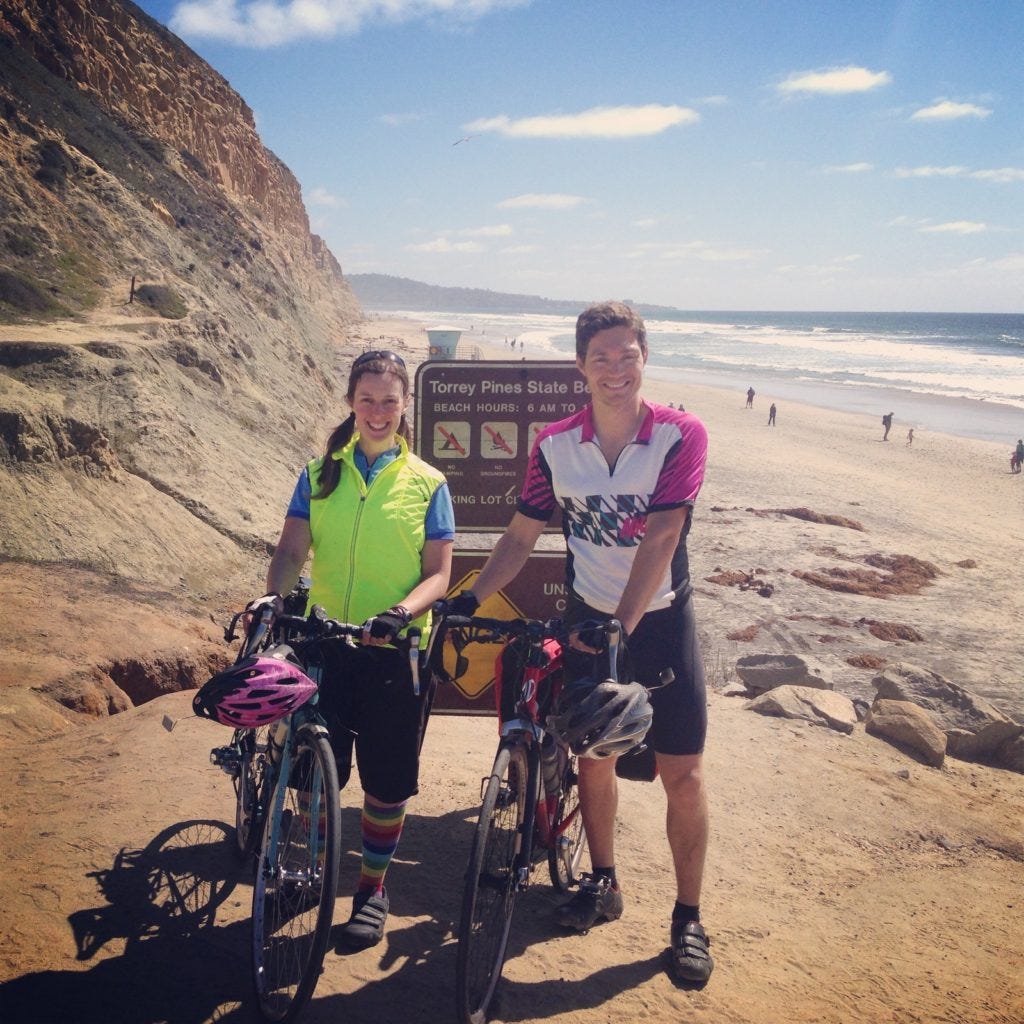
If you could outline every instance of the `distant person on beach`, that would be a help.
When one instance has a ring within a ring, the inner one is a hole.
[[[1011,471],[1015,473],[1020,473],[1024,462],[1024,440],[1019,439],[1011,456]]]
[[[907,436],[907,443],[906,441],[907,446],[911,446],[913,442],[914,438],[914,428],[909,428]]]
[[[746,408],[752,408],[753,404],[753,400],[755,396],[755,391],[753,387],[749,387],[746,394]]]
[[[587,620],[619,620],[627,638],[630,678],[653,688],[666,668],[674,672],[675,682],[650,694],[653,720],[642,755],[579,757],[580,796],[592,866],[573,898],[555,910],[557,924],[584,933],[599,921],[619,919],[624,909],[614,860],[618,798],[617,771],[650,780],[659,775],[667,796],[667,836],[674,865],[675,897],[670,923],[671,969],[676,980],[704,984],[714,968],[699,908],[708,834],[708,814],[702,767],[707,718],[704,673],[693,606],[686,547],[691,511],[703,481],[707,449],[707,429],[694,415],[651,403],[640,396],[648,353],[646,329],[641,317],[624,302],[608,302],[583,310],[576,323],[576,362],[592,397],[581,411],[544,429],[535,440],[516,512],[471,588],[454,597],[449,609],[456,614],[472,614],[483,601],[508,585],[521,572],[556,507],[560,509],[567,546],[567,605],[563,617],[568,629]],[[595,635],[588,629],[571,633],[564,653],[565,685],[595,679]]]
[[[444,475],[409,451],[410,432],[405,412],[410,398],[409,376],[403,359],[394,352],[378,350],[360,354],[352,364],[345,399],[352,412],[330,435],[324,455],[309,462],[300,473],[266,577],[266,593],[248,608],[271,606],[278,615],[312,551],[310,605],[321,605],[331,617],[363,624],[359,644],[326,646],[318,709],[326,721],[342,787],[348,782],[354,756],[362,789],[362,866],[349,920],[340,930],[345,945],[355,950],[375,945],[383,938],[390,902],[383,881],[402,834],[408,800],[418,792],[419,754],[430,688],[415,694],[407,654],[389,643],[412,625],[429,631],[432,605],[447,592],[455,533],[452,501]]]
[[[883,441],[887,441],[889,433],[891,429],[893,421],[893,413],[891,412],[882,416],[882,423],[884,430]]]
[[[774,402],[770,405],[768,421],[768,425],[776,426],[776,416],[777,410]]]

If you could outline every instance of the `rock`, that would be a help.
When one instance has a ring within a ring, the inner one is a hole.
[[[1005,741],[995,750],[994,763],[1000,767],[1019,773],[1024,774],[1024,732],[1013,738]]]
[[[749,698],[751,694],[744,684],[738,681],[730,681],[721,691],[722,695],[728,697],[740,696]]]
[[[917,753],[925,763],[934,767],[942,767],[947,745],[946,735],[934,722],[928,712],[914,703],[898,700],[878,699],[873,704],[865,721],[865,728],[869,734],[890,740]]]
[[[791,685],[831,690],[833,686],[830,676],[824,668],[795,655],[760,654],[741,657],[736,662],[736,674],[752,694],[761,694],[779,686]]]
[[[879,698],[913,703],[929,712],[932,720],[947,736],[946,753],[960,760],[994,762],[1001,747],[1022,734],[1024,727],[1016,723],[983,698],[931,671],[905,662],[900,662],[890,666],[871,681]]]
[[[751,701],[747,708],[762,714],[802,720],[828,727],[847,734],[852,733],[857,717],[851,700],[840,694],[810,686],[782,685],[762,694]]]

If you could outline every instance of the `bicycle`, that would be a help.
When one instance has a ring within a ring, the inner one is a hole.
[[[321,972],[331,930],[341,856],[341,812],[339,783],[327,727],[317,711],[318,695],[314,689],[311,697],[294,711],[270,725],[264,751],[257,751],[251,778],[260,772],[254,799],[244,795],[241,783],[236,805],[259,808],[263,819],[253,887],[251,942],[253,981],[260,1012],[266,1021],[293,1022],[312,995]],[[242,649],[264,650],[275,635],[287,637],[290,651],[316,686],[320,682],[319,646],[329,642],[350,642],[362,636],[363,626],[331,620],[316,606],[308,617],[281,614],[269,620],[264,610],[250,625]],[[414,689],[420,692],[420,630],[412,629],[406,639],[392,642],[408,652]],[[255,810],[247,820],[250,832],[258,815]]]
[[[270,730],[267,725],[256,729],[235,729],[229,743],[211,750],[209,759],[231,777],[236,797],[235,826],[235,852],[242,861],[252,858],[262,833],[267,793],[264,783]],[[285,629],[275,621],[270,607],[263,609],[244,637],[235,661],[236,665],[269,646],[286,641]],[[300,614],[306,607],[311,580],[304,575],[284,600],[284,613],[290,615]],[[224,640],[229,643],[237,639],[236,627],[246,612],[237,612],[224,631]]]
[[[547,709],[553,705],[561,686],[561,645],[567,635],[559,620],[508,620],[449,616],[442,627],[451,636],[458,658],[467,643],[507,643],[497,665],[496,693],[501,737],[490,774],[482,780],[482,801],[466,873],[458,937],[456,995],[459,1018],[467,1024],[484,1024],[503,970],[517,895],[528,887],[534,869],[546,856],[551,882],[559,892],[567,892],[580,881],[579,867],[587,845],[579,803],[577,759],[543,724]],[[603,624],[584,623],[579,627],[599,625],[604,627],[611,679],[617,679],[616,666],[622,626],[613,621]],[[504,674],[509,662],[521,664],[522,673],[511,693],[505,689]]]

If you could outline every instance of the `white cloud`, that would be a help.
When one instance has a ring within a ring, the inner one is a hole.
[[[923,233],[949,233],[965,235],[982,233],[988,230],[988,226],[984,223],[965,221],[955,221],[938,224],[924,226],[917,229]]]
[[[913,168],[898,167],[895,171],[896,178],[903,178],[957,177],[967,172],[965,167],[953,165],[944,167],[932,166],[924,166]]]
[[[509,209],[569,209],[591,202],[584,197],[564,194],[543,194],[529,193],[502,200],[496,205],[500,208]]]
[[[979,170],[970,173],[970,177],[981,180],[1002,184],[1024,181],[1024,168],[1005,167],[1005,168]]]
[[[836,173],[847,173],[852,174],[865,173],[874,169],[874,165],[866,162],[857,162],[844,165],[826,165],[823,169],[824,172],[829,174]]]
[[[944,100],[915,111],[911,116],[911,120],[920,121],[942,121],[959,119],[967,117],[986,118],[992,113],[991,109],[968,103],[956,103],[948,100]]]
[[[481,18],[494,11],[523,5],[530,0],[184,0],[176,6],[168,23],[172,30],[183,37],[216,39],[239,46],[258,48],[269,48],[302,39],[322,39],[358,33],[366,24],[386,22],[397,23],[436,16],[458,21],[469,21]]]
[[[485,237],[501,237],[513,235],[513,228],[507,224],[483,226],[478,228],[463,229],[459,233],[466,236]]]
[[[660,222],[655,218],[647,217],[649,218],[642,218],[636,219],[631,222],[631,226],[642,229],[647,229],[655,226]]]
[[[346,206],[345,201],[333,195],[326,189],[322,187],[315,187],[308,194],[308,202],[314,205],[335,208]]]
[[[409,245],[405,247],[407,251],[426,253],[474,253],[484,251],[479,243],[470,241],[462,242],[454,242],[443,236],[428,242]]]
[[[648,104],[640,106],[597,107],[574,114],[541,115],[513,120],[504,115],[481,119],[462,126],[465,131],[474,133],[495,132],[510,137],[527,138],[625,138],[658,134],[677,125],[697,123],[701,115],[690,108],[673,105]]]
[[[883,71],[875,72],[862,67],[848,66],[820,71],[794,73],[776,87],[779,91],[787,94],[800,93],[809,93],[835,95],[869,91],[888,84],[893,80],[889,72]]]
[[[998,259],[991,261],[989,265],[997,270],[1018,273],[1024,272],[1024,252],[1012,253]]]

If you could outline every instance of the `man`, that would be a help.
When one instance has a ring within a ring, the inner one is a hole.
[[[568,624],[615,617],[626,632],[633,679],[655,686],[664,667],[673,669],[675,682],[650,694],[655,717],[647,739],[668,798],[667,833],[678,887],[670,927],[673,974],[684,982],[706,983],[714,967],[698,909],[708,833],[708,814],[701,768],[707,718],[704,677],[693,615],[685,541],[691,510],[703,480],[707,443],[705,427],[694,415],[646,402],[640,392],[648,353],[644,322],[628,305],[613,301],[585,309],[576,323],[576,363],[588,386],[592,400],[580,413],[547,427],[537,438],[515,515],[485,564],[473,588],[454,599],[452,611],[471,615],[482,601],[509,583],[523,567],[556,506],[561,508],[567,551]],[[617,806],[616,758],[579,759],[581,807],[593,868],[572,900],[557,910],[558,922],[583,932],[602,919],[616,920],[624,910],[615,870],[614,835]],[[573,634],[566,656],[566,671],[579,679],[592,673],[593,653],[585,631]]]

